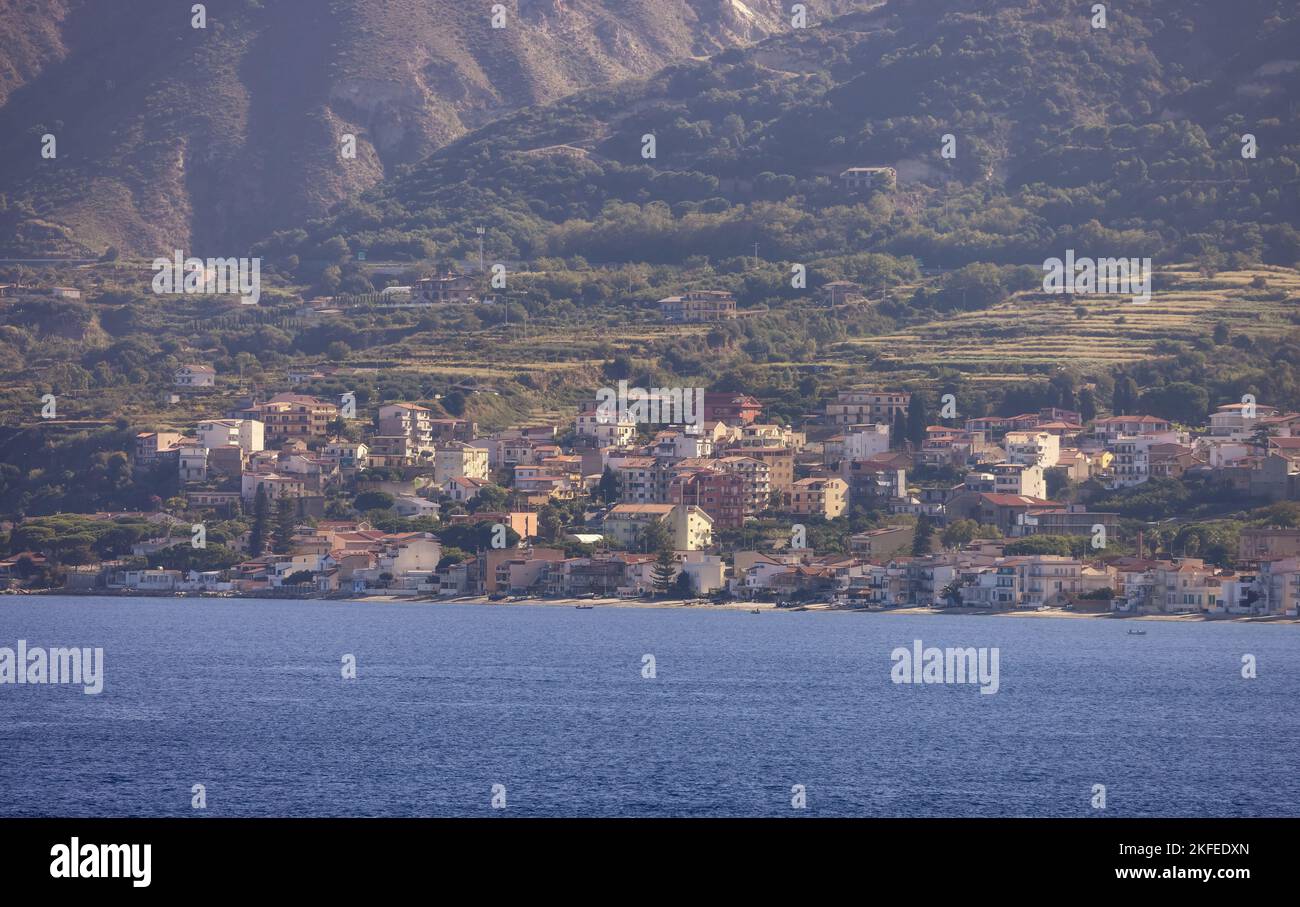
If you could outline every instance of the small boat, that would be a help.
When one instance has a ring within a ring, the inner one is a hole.
[[[1146,635],[1146,630],[1136,628],[1132,628],[1127,631],[1129,635]]]
[[[580,605],[575,605],[575,609],[580,610],[590,610],[595,607],[592,605],[584,605],[578,604]]]
[[[753,608],[755,609],[751,609],[749,613],[753,614],[757,614],[761,613],[759,609],[757,608]]]

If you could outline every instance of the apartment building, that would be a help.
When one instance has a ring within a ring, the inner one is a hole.
[[[434,435],[432,411],[422,406],[408,403],[395,403],[381,406],[379,410],[378,433],[385,436],[407,436],[419,451],[430,449],[434,446]]]
[[[791,512],[797,515],[822,517],[826,519],[833,519],[841,515],[847,509],[848,495],[848,484],[842,479],[835,477],[812,477],[794,481],[791,491],[787,495]]]
[[[852,426],[879,423],[891,424],[897,412],[906,412],[910,401],[910,393],[900,391],[851,389],[839,391],[834,401],[827,404],[825,412],[827,424],[838,426]]]

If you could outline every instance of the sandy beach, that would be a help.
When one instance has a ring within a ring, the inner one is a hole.
[[[778,608],[773,602],[750,602],[738,601],[716,604],[700,599],[632,599],[616,597],[590,598],[562,598],[490,601],[485,595],[445,599],[424,597],[416,598],[388,595],[381,595],[347,600],[351,601],[467,604],[489,606],[519,606],[654,609],[686,608],[717,611],[800,612],[812,611],[837,614],[910,615],[954,615],[1009,618],[1088,619],[1181,622],[1227,621],[1241,623],[1300,624],[1300,618],[1280,616],[1209,615],[1205,614],[1155,614],[1125,615],[1108,612],[1082,612],[1057,608],[1008,610],[957,607],[949,608],[906,607],[882,609],[845,608],[816,603],[788,608]]]

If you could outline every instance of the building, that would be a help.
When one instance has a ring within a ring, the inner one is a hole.
[[[755,422],[762,412],[762,404],[755,398],[746,394],[735,394],[728,392],[706,392],[704,396],[703,421],[707,423],[716,422],[723,422],[730,426],[749,425]]]
[[[833,281],[822,285],[822,293],[828,306],[833,307],[855,304],[860,304],[866,302],[866,298],[857,284],[847,281]]]
[[[1063,504],[1031,496],[970,491],[964,491],[954,496],[946,505],[947,519],[949,523],[963,519],[970,519],[980,524],[996,526],[1004,536],[1016,536],[1024,534],[1024,523],[1026,518],[1045,510],[1060,510]]]
[[[453,441],[437,445],[434,452],[434,480],[436,484],[443,485],[450,479],[462,477],[466,478],[487,479],[489,475],[488,451],[482,448],[474,447],[462,442]]]
[[[994,479],[994,493],[1002,495],[1020,495],[1038,498],[1047,498],[1046,483],[1044,468],[1038,465],[1027,465],[1019,463],[999,463],[988,468]]]
[[[734,529],[743,526],[747,514],[751,513],[745,478],[738,474],[708,469],[688,471],[675,477],[669,483],[669,497],[671,503],[693,505],[703,510],[713,521],[713,526],[718,529]]]
[[[210,450],[218,448],[237,447],[244,456],[264,450],[265,425],[255,420],[227,419],[213,419],[198,423],[196,432],[200,445]]]
[[[254,403],[240,409],[233,414],[235,418],[259,421],[265,425],[265,438],[268,443],[276,443],[286,440],[319,438],[328,436],[330,423],[339,417],[339,408],[335,404],[309,396],[287,393],[276,395],[264,403]]]
[[[1159,443],[1157,439],[1149,436],[1122,436],[1112,442],[1114,458],[1106,483],[1112,489],[1129,487],[1146,482],[1151,476],[1150,460],[1152,447]]]
[[[795,452],[789,448],[783,447],[744,448],[744,456],[765,463],[769,468],[769,482],[771,491],[789,492],[792,488],[794,483],[794,466]]]
[[[620,502],[625,503],[646,503],[663,504],[668,502],[668,486],[673,474],[670,466],[654,457],[633,456],[629,457],[611,457],[606,463],[619,481]]]
[[[206,481],[208,472],[208,449],[200,444],[186,444],[179,447],[178,452],[178,474],[181,482],[201,482]]]
[[[137,471],[145,471],[161,466],[176,466],[180,447],[186,441],[194,442],[194,439],[188,439],[180,432],[143,432],[136,436],[133,465]]]
[[[1276,408],[1259,404],[1250,405],[1237,403],[1218,406],[1209,418],[1209,435],[1216,437],[1249,436],[1261,420],[1278,416],[1279,412]]]
[[[850,536],[850,552],[868,560],[884,560],[910,551],[915,533],[912,527],[902,526],[900,527],[885,527],[869,530]]]
[[[592,403],[581,410],[576,417],[576,431],[579,436],[594,438],[600,446],[624,447],[633,443],[637,436],[637,428],[635,423],[629,420],[619,420],[616,415],[610,414]]]
[[[258,489],[262,489],[272,502],[284,496],[295,498],[307,495],[308,491],[305,479],[300,476],[284,475],[272,472],[264,473],[245,473],[241,478],[241,494],[246,510],[255,501]]]
[[[730,291],[697,290],[687,292],[679,296],[668,297],[659,301],[660,310],[665,321],[669,323],[684,323],[717,322],[737,317],[736,300]]]
[[[1266,561],[1300,557],[1300,529],[1294,528],[1264,527],[1248,527],[1242,529],[1239,538],[1238,557],[1244,561]]]
[[[369,447],[363,442],[356,442],[345,439],[334,438],[321,448],[322,456],[332,461],[340,470],[347,471],[365,470],[369,464]]]
[[[184,388],[209,388],[215,386],[215,369],[211,365],[203,364],[188,364],[180,366],[174,373],[174,386]]]
[[[1027,532],[1042,535],[1072,535],[1087,536],[1093,534],[1097,525],[1104,526],[1107,540],[1112,539],[1119,526],[1119,514],[1112,512],[1094,512],[1087,510],[1086,506],[1081,504],[1069,504],[1064,507],[1038,510],[1026,515],[1023,522]]]
[[[843,458],[850,460],[870,460],[889,451],[891,427],[889,423],[882,422],[873,424],[854,426],[843,434]]]
[[[1010,431],[1004,437],[1003,444],[1007,457],[1007,461],[1014,464],[1037,465],[1045,469],[1055,467],[1060,459],[1060,436],[1044,431]]]
[[[740,477],[743,483],[744,510],[745,516],[753,516],[769,509],[773,487],[771,479],[772,467],[766,462],[758,458],[734,455],[720,458],[714,461],[717,469]]]
[[[839,176],[841,187],[850,191],[856,191],[874,189],[893,189],[897,183],[897,174],[895,168],[889,167],[851,167],[841,172]]]
[[[1169,421],[1148,415],[1136,415],[1134,416],[1117,416],[1096,419],[1092,424],[1092,433],[1106,442],[1113,442],[1125,435],[1159,434],[1171,432],[1172,427]]]
[[[471,304],[478,301],[475,279],[471,276],[458,274],[448,269],[444,270],[415,281],[411,288],[411,300],[414,305],[425,305]]]
[[[911,393],[900,391],[854,389],[838,391],[835,401],[826,404],[826,420],[828,424],[838,426],[853,426],[877,423],[892,424],[895,415],[900,412],[906,413],[911,397]]]
[[[419,451],[430,449],[434,446],[434,437],[432,411],[422,406],[408,403],[395,403],[381,406],[379,410],[378,434],[391,437],[407,436]]]
[[[655,522],[664,523],[668,526],[675,550],[692,551],[707,548],[712,544],[712,519],[702,510],[694,505],[663,503],[646,503],[642,504],[619,504],[612,508],[605,518],[604,527],[606,536],[617,541],[629,550],[635,550],[648,526]]]
[[[787,494],[790,512],[798,515],[815,516],[833,519],[843,514],[847,507],[848,495],[848,484],[842,479],[835,477],[811,477],[794,481],[791,491]]]

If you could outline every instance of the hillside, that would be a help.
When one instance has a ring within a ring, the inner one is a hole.
[[[1272,0],[1232,3],[1143,0],[1112,9],[1107,29],[1094,29],[1078,4],[1057,0],[1014,3],[968,2],[893,2],[696,63],[678,63],[644,80],[575,94],[552,105],[521,111],[475,131],[303,232],[285,233],[262,247],[270,257],[295,255],[305,263],[298,276],[311,281],[325,262],[347,266],[351,256],[417,258],[421,249],[452,257],[470,252],[475,226],[486,225],[490,253],[500,259],[579,255],[591,262],[640,261],[671,264],[695,255],[718,260],[760,252],[769,261],[814,262],[822,256],[874,251],[919,257],[926,266],[955,267],[978,261],[1032,265],[1068,246],[1095,254],[1152,255],[1164,263],[1232,255],[1290,266],[1300,255],[1293,223],[1300,219],[1300,135],[1294,98],[1300,85],[1300,17],[1293,4]],[[899,173],[896,192],[853,194],[839,188],[835,175],[848,166],[893,166]],[[1258,158],[1241,158],[1241,135],[1256,136]],[[941,158],[941,136],[955,136],[956,158]],[[656,136],[656,158],[642,158],[642,135]]]
[[[519,107],[552,100],[575,90],[650,73],[673,61],[748,43],[787,25],[778,0],[660,0],[642,4],[617,0],[511,0],[504,29],[492,29],[488,4],[480,10],[458,0],[217,0],[207,3],[207,28],[192,28],[190,5],[158,0],[98,4],[84,0],[0,0],[0,192],[0,255],[99,254],[109,246],[148,257],[177,247],[225,255],[245,250],[251,240],[316,216],[470,130]],[[341,135],[357,135],[357,158],[345,161],[339,154]],[[56,135],[58,157],[42,160],[40,136]],[[854,6],[849,0],[817,3],[830,13]]]

